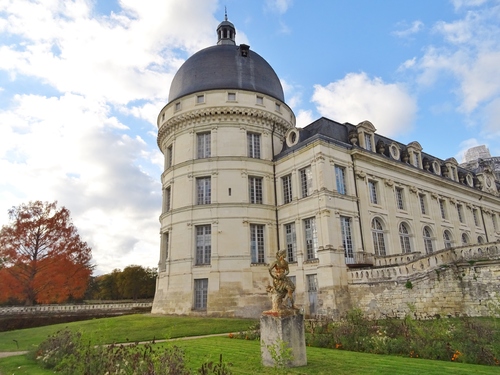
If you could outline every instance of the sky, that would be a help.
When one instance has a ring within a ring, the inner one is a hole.
[[[281,79],[287,103],[295,112],[298,127],[302,127],[323,116],[339,122],[358,123],[367,119],[374,124],[378,133],[404,143],[418,141],[425,152],[442,159],[454,157],[461,163],[465,149],[478,145],[486,145],[493,156],[500,156],[500,0],[348,0],[140,0],[0,0],[0,225],[8,225],[8,208],[34,200],[56,201],[70,210],[73,221],[83,239],[91,246],[96,275],[133,265],[156,268],[159,258],[162,156],[156,142],[158,113],[167,102],[170,83],[176,71],[189,56],[201,49],[216,44],[216,27],[223,19],[226,6],[228,18],[236,27],[236,44],[245,43],[267,60]]]

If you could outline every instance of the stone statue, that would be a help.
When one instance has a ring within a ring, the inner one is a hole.
[[[285,250],[281,250],[276,253],[276,259],[269,267],[269,273],[273,280],[273,286],[269,285],[266,290],[272,294],[272,308],[270,312],[274,313],[278,313],[290,310],[296,310],[294,302],[293,294],[295,290],[295,286],[291,280],[287,275],[289,274],[289,268],[288,263],[285,258]],[[285,303],[288,299],[290,306]]]

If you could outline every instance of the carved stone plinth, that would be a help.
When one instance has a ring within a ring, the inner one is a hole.
[[[261,343],[261,353],[263,366],[269,367],[273,367],[278,365],[275,361],[280,355],[282,359],[289,359],[283,364],[287,367],[295,367],[307,365],[304,324],[304,317],[298,310],[291,310],[279,313],[273,312],[266,312],[261,315],[260,323]],[[280,352],[286,344],[285,350],[290,347],[289,355]],[[275,353],[273,359],[273,348]]]

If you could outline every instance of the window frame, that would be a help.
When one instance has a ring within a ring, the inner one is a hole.
[[[446,228],[443,232],[443,240],[445,248],[445,249],[452,248],[453,246],[453,238],[451,232],[447,229]]]
[[[401,250],[403,254],[411,253],[412,251],[411,243],[410,239],[411,235],[410,236],[410,231],[407,224],[405,222],[401,222],[398,228],[400,243]]]
[[[287,204],[291,202],[292,202],[293,198],[292,183],[292,177],[291,173],[281,177],[282,185],[283,200],[283,204]]]
[[[261,157],[261,134],[259,133],[251,132],[247,132],[247,155],[249,158],[260,159]]]
[[[373,180],[368,180],[368,186],[370,203],[376,205],[380,204],[379,203],[377,188],[377,181]]]
[[[427,210],[426,194],[420,193],[418,195],[420,210],[420,211],[422,215],[428,215]]]
[[[374,250],[375,255],[380,256],[385,256],[386,254],[385,237],[382,223],[380,219],[376,217],[377,218],[373,218],[371,227],[372,235]]]
[[[171,186],[169,186],[165,188],[165,190],[164,195],[165,193],[164,200],[164,212],[169,212],[171,209]]]
[[[304,238],[305,252],[305,256],[306,260],[310,260],[317,259],[318,243],[317,227],[316,222],[316,217],[310,217],[303,219]]]
[[[396,205],[397,209],[405,211],[404,192],[404,188],[400,187],[396,187],[395,190]]]
[[[427,255],[432,254],[434,251],[433,242],[432,231],[430,227],[428,226],[424,226],[422,233],[423,237],[424,245],[425,250]]]
[[[347,194],[346,183],[345,175],[346,169],[345,167],[337,165],[335,165],[335,179],[337,192],[342,195],[346,195]]]
[[[199,205],[204,205],[211,204],[211,177],[209,176],[204,176],[202,177],[197,177],[196,180],[196,204]]]
[[[210,224],[205,224],[203,225],[196,225],[195,228],[195,265],[199,266],[202,265],[211,265],[211,241],[212,237],[211,226]]]
[[[341,214],[340,218],[341,234],[342,240],[342,244],[344,248],[344,255],[346,259],[350,259],[354,260],[354,242],[352,230],[352,218],[347,216],[342,216]]]
[[[301,197],[304,198],[308,196],[312,195],[313,189],[313,181],[312,170],[311,166],[307,166],[307,167],[300,169],[299,172],[301,187]]]
[[[441,217],[443,220],[447,220],[446,203],[447,202],[443,199],[439,199],[439,205],[440,209]]]
[[[202,132],[196,133],[197,143],[197,159],[211,158],[211,133],[212,132],[208,131],[206,132]]]
[[[261,224],[250,224],[250,244],[251,264],[265,264],[266,260],[265,253],[265,243],[264,234],[265,226]]]
[[[193,310],[202,311],[206,311],[208,304],[208,278],[201,278],[199,279],[194,279],[194,292],[193,299],[194,297],[193,306]]]
[[[249,203],[252,204],[263,204],[263,179],[262,177],[254,176],[249,176],[248,178],[249,196]]]
[[[292,263],[297,262],[297,247],[296,230],[295,221],[290,223],[284,224],[284,231],[285,243],[287,258],[287,262]]]

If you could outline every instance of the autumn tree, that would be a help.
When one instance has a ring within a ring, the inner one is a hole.
[[[71,221],[69,210],[64,207],[58,209],[57,202],[51,203],[47,202],[35,201],[12,208],[8,211],[10,223],[2,227],[0,231],[0,302],[14,299],[28,305],[32,305],[36,303],[59,303],[64,302],[71,298],[78,299],[84,295],[92,272],[91,259],[91,250],[87,243],[81,240],[76,228]]]

